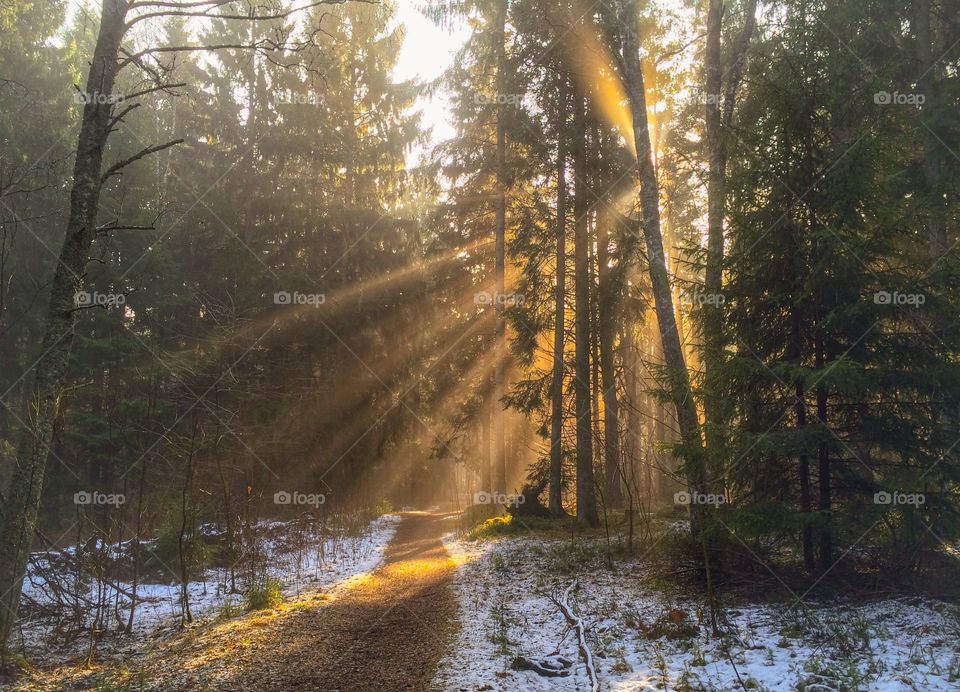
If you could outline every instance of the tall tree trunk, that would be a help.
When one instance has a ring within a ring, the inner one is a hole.
[[[594,526],[599,525],[595,492],[593,468],[593,451],[590,380],[591,376],[590,365],[590,282],[588,246],[589,242],[588,223],[589,205],[586,175],[586,125],[584,96],[578,87],[574,97],[574,130],[575,146],[574,150],[575,274],[575,379],[574,383],[576,426],[576,482],[577,520],[580,524]]]
[[[58,413],[75,330],[75,312],[74,295],[81,290],[90,246],[93,241],[101,187],[102,159],[110,128],[113,89],[119,67],[117,57],[123,35],[128,4],[122,0],[103,0],[99,32],[86,84],[86,98],[78,139],[66,233],[53,279],[40,352],[44,354],[36,365],[33,389],[9,490],[8,502],[0,531],[0,650],[5,646],[16,618],[22,585],[35,528],[43,484],[45,467],[53,437],[54,422]]]
[[[707,297],[719,295],[722,291],[722,270],[724,250],[724,190],[726,159],[721,124],[721,91],[722,87],[721,40],[723,0],[709,0],[706,42],[704,60],[705,94],[705,144],[708,167],[707,188],[707,255],[705,271],[705,293]],[[723,348],[722,329],[722,307],[713,300],[706,300],[700,305],[704,352],[704,409],[706,421],[705,433],[710,465],[709,473],[711,477],[722,477],[721,461],[723,454],[719,448],[722,437],[719,432],[723,417],[720,411],[721,402],[716,381],[716,374]]]
[[[600,366],[597,309],[598,298],[597,283],[597,260],[595,250],[595,230],[594,213],[588,213],[588,269],[590,292],[590,349],[591,397],[594,449],[598,454],[602,451],[601,414],[600,399],[601,395]],[[586,179],[592,180],[588,171]],[[589,139],[586,150],[590,150]]]
[[[832,555],[833,551],[831,511],[832,504],[831,467],[828,445],[825,440],[819,443],[818,455],[819,495],[818,507],[822,516],[819,545],[819,563],[821,572],[825,572],[832,567]],[[826,429],[828,423],[827,402],[827,387],[822,381],[817,386],[817,416],[819,425]],[[822,371],[824,364],[824,348],[822,336],[818,335],[816,339],[815,350],[815,366],[818,372]]]
[[[566,270],[566,208],[567,204],[566,175],[567,156],[564,135],[566,116],[566,80],[561,76],[559,105],[557,175],[556,266],[554,305],[555,322],[553,352],[553,366],[551,388],[551,438],[549,481],[549,511],[555,517],[565,516],[562,504],[562,476],[563,454],[562,440],[563,420],[563,384],[565,367],[564,358]]]
[[[747,0],[744,9],[744,24],[730,51],[730,65],[727,75],[723,74],[721,42],[724,7],[723,0],[709,0],[704,68],[705,84],[705,143],[708,168],[707,193],[707,255],[705,271],[705,294],[714,298],[700,305],[704,350],[704,410],[706,421],[705,434],[710,466],[709,473],[714,477],[722,477],[725,453],[722,429],[726,416],[716,373],[722,362],[724,345],[722,304],[724,249],[724,222],[726,203],[726,175],[728,156],[728,131],[732,123],[736,95],[741,79],[747,51],[755,26],[756,0]]]
[[[805,516],[802,532],[803,557],[806,568],[812,572],[814,566],[813,528],[810,522],[810,513],[812,508],[809,463],[809,457],[804,450],[799,457],[800,509]],[[794,300],[791,310],[791,351],[790,356],[795,362],[798,368],[802,363],[801,321],[799,311]],[[807,426],[806,413],[805,390],[803,378],[799,376],[795,382],[795,408],[796,426],[799,431],[803,431]],[[796,255],[800,253],[795,249]]]
[[[495,331],[495,349],[494,396],[495,414],[493,430],[494,457],[494,479],[495,491],[502,494],[506,493],[506,465],[504,420],[502,399],[505,393],[504,370],[506,354],[505,341],[506,336],[504,312],[505,272],[506,175],[505,166],[505,102],[500,96],[503,91],[506,66],[505,45],[505,28],[507,8],[506,0],[499,0],[497,5],[496,28],[494,36],[497,59],[496,88],[497,95],[496,154],[496,218],[495,241],[495,310],[496,314]]]
[[[603,422],[604,432],[604,497],[607,508],[620,509],[623,505],[623,494],[621,484],[621,452],[614,345],[615,337],[615,324],[618,300],[610,273],[609,262],[609,236],[606,217],[598,209],[597,216],[598,294],[598,334],[604,410]]]
[[[491,439],[491,419],[494,414],[494,406],[488,407],[482,407],[480,411],[481,427],[481,449],[480,459],[481,465],[480,476],[481,490],[485,493],[493,492],[491,468],[492,470],[492,459],[491,454],[492,450]]]
[[[639,54],[639,43],[636,31],[638,20],[635,0],[622,0],[623,61],[625,86],[631,106],[640,186],[641,225],[646,246],[650,277],[665,365],[669,381],[671,400],[675,407],[683,446],[684,468],[690,495],[702,493],[705,487],[704,451],[699,422],[675,317],[660,225],[659,192],[648,127],[644,83]],[[705,506],[691,501],[690,510],[692,536],[699,538],[702,530]]]
[[[641,416],[641,403],[644,397],[640,387],[640,379],[636,370],[640,367],[640,357],[636,341],[636,331],[630,322],[624,324],[621,340],[622,360],[624,364],[624,378],[625,400],[627,404],[624,446],[621,455],[621,464],[627,478],[627,484],[632,495],[638,494],[642,454],[641,436],[643,424]]]
[[[927,226],[929,252],[932,258],[939,259],[949,249],[944,213],[942,192],[940,191],[941,167],[939,151],[943,137],[938,138],[935,133],[938,123],[934,121],[922,130],[923,144],[923,159],[921,167],[923,179],[923,194],[921,198],[928,207],[923,212]],[[915,58],[918,90],[932,106],[936,106],[938,88],[930,22],[931,11],[930,0],[913,0],[911,21],[915,44]]]

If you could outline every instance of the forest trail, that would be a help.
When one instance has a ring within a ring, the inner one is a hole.
[[[223,622],[172,640],[154,649],[140,665],[133,664],[131,673],[153,689],[204,690],[296,690],[353,692],[431,689],[437,665],[446,652],[457,627],[457,603],[450,586],[455,566],[441,540],[444,513],[405,512],[385,555],[384,564],[377,570],[353,577],[331,594],[311,594],[276,609]]]
[[[240,659],[238,668],[222,679],[206,683],[231,689],[380,690],[429,690],[439,661],[445,653],[456,619],[456,601],[449,587],[454,565],[440,539],[443,514],[406,512],[387,551],[384,565],[372,573],[355,579],[343,593],[326,605],[301,611],[300,617],[284,618]]]

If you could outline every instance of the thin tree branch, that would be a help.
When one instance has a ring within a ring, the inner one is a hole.
[[[101,179],[101,185],[107,181],[112,176],[116,174],[126,166],[149,155],[179,144],[184,142],[185,140],[181,138],[163,144],[145,148],[129,158],[119,161],[111,166],[104,174]]]

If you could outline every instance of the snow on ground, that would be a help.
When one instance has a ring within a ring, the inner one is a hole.
[[[400,520],[398,515],[382,515],[355,536],[335,531],[324,537],[304,536],[299,540],[294,522],[262,521],[256,525],[257,534],[264,536],[262,547],[268,576],[281,582],[285,597],[296,597],[305,591],[335,591],[352,576],[375,569],[379,564]],[[82,633],[77,637],[65,637],[56,617],[44,613],[18,623],[12,648],[17,651],[23,650],[28,657],[43,656],[46,660],[72,656],[82,652],[88,643],[88,633]],[[138,588],[133,640],[176,628],[180,619],[180,585],[171,579],[170,583],[139,583]],[[209,569],[199,578],[188,583],[191,612],[196,620],[215,615],[230,606],[242,608],[243,595],[227,593],[227,577],[224,569]],[[59,553],[36,553],[24,584],[24,594],[39,605],[52,607],[57,586],[36,570],[37,565],[49,572],[52,565],[62,565],[55,581],[61,584],[74,584],[69,572],[63,573],[63,562],[53,558],[76,554],[72,546]],[[125,582],[99,587],[94,580],[84,587],[84,596],[94,602],[97,598],[99,588],[106,588],[111,631],[118,629],[113,606],[119,590],[120,613],[125,623],[129,612],[129,598],[123,594],[132,592],[132,584]],[[103,640],[101,648],[110,642]]]
[[[727,623],[722,638],[712,638],[706,601],[666,592],[667,587],[648,579],[641,560],[615,560],[612,571],[605,563],[602,541],[592,539],[503,538],[484,542],[469,542],[448,534],[443,541],[458,565],[455,584],[460,606],[462,627],[452,654],[441,663],[435,684],[446,690],[524,690],[590,690],[585,667],[578,653],[575,636],[552,598],[577,579],[571,603],[577,615],[584,619],[603,690],[691,689],[696,690],[960,690],[960,628],[957,609],[941,602],[917,599],[888,599],[866,605],[810,604],[793,609],[788,604],[759,604],[726,608]],[[552,678],[510,667],[517,655],[536,660],[558,655],[573,662],[570,676]]]

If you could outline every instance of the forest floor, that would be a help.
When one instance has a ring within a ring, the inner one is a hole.
[[[196,627],[159,643],[137,656],[103,660],[95,670],[66,669],[29,676],[19,689],[252,690],[427,690],[456,627],[457,603],[449,584],[456,568],[441,540],[443,514],[406,512],[389,545],[381,567],[354,576],[329,593],[309,593],[275,608]]]
[[[685,532],[683,522],[663,520],[645,541],[627,544],[621,528],[611,524],[609,533],[578,530],[572,523],[497,518],[457,532],[457,515],[437,512],[404,512],[380,563],[328,587],[292,596],[276,608],[203,621],[175,634],[165,630],[152,641],[141,641],[124,653],[103,655],[94,669],[49,665],[25,677],[15,689],[182,690],[249,690],[515,692],[587,691],[591,684],[574,629],[559,605],[563,601],[582,622],[601,690],[764,690],[836,692],[843,690],[954,690],[960,688],[960,610],[950,602],[913,595],[887,595],[867,601],[840,596],[809,597],[775,580],[760,581],[746,594],[722,596],[719,635],[713,633],[705,595],[679,569],[670,542]],[[554,667],[559,676],[545,677],[529,669],[530,664]]]
[[[719,634],[713,634],[707,596],[677,556],[689,528],[681,521],[657,520],[650,536],[630,547],[619,523],[611,520],[609,537],[602,530],[580,530],[571,522],[498,518],[443,539],[458,566],[454,584],[463,625],[448,657],[441,663],[434,687],[456,692],[587,692],[591,685],[575,632],[557,603],[569,588],[569,605],[583,624],[601,689],[622,692],[638,690],[748,690],[789,692],[894,691],[960,690],[960,609],[952,602],[919,595],[887,592],[868,598],[845,592],[813,591],[775,579],[760,565],[748,588],[723,590],[719,605]],[[545,677],[529,669],[529,662],[558,666],[563,677]]]

